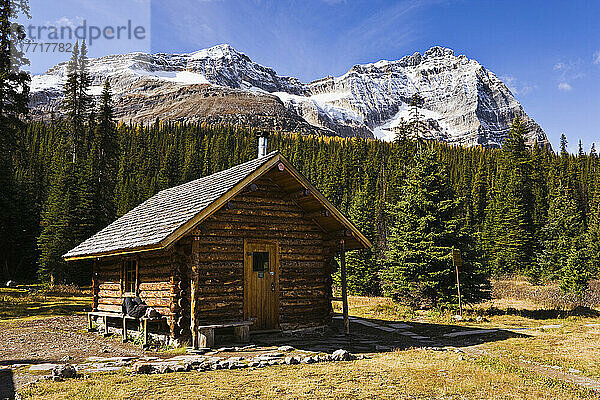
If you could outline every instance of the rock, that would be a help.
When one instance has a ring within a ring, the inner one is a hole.
[[[63,365],[59,365],[55,367],[52,371],[52,376],[54,377],[58,377],[62,379],[73,378],[77,377],[77,371],[74,366],[73,366],[69,364],[65,364]]]
[[[231,352],[235,351],[235,348],[233,347],[222,347],[216,350],[219,352]]]
[[[333,353],[331,357],[332,361],[348,361],[352,358],[350,353],[346,350],[342,349],[338,349]]]
[[[38,364],[30,366],[29,370],[32,371],[50,371],[59,366],[59,364],[49,363],[41,363],[43,364]]]
[[[331,355],[329,354],[321,354],[317,356],[317,360],[320,362],[332,361],[331,360]]]
[[[177,364],[179,365],[175,365],[173,369],[175,373],[176,372],[184,372],[192,370],[190,364]]]
[[[295,348],[291,346],[286,345],[284,346],[280,346],[278,349],[279,352],[290,352],[295,350]]]
[[[73,358],[69,355],[67,355],[63,357],[59,360],[62,362],[67,362],[71,360]]]
[[[290,365],[300,364],[300,360],[296,357],[292,356],[289,356],[284,359],[285,364]]]
[[[452,318],[455,321],[463,321],[463,317],[460,315],[453,315]]]
[[[167,364],[159,364],[158,366],[154,366],[154,370],[159,373],[161,374],[174,372],[174,366]]]
[[[133,365],[133,369],[135,373],[140,374],[148,374],[152,373],[154,368],[153,368],[152,364],[143,362],[138,362]]]
[[[212,349],[208,348],[204,348],[194,349],[193,347],[189,347],[187,348],[186,349],[187,353],[194,354],[202,355],[208,353]]]
[[[225,361],[221,361],[216,364],[217,365],[221,366],[220,367],[219,369],[227,369],[229,367],[230,363],[226,360]]]
[[[301,360],[301,363],[304,364],[309,364],[314,363],[314,361],[313,357],[309,357],[311,356],[307,357],[306,357]]]

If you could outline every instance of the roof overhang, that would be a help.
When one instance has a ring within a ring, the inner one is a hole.
[[[356,227],[299,172],[291,164],[284,156],[278,154],[238,183],[223,195],[159,242],[155,244],[141,247],[130,248],[65,257],[65,261],[71,261],[104,257],[134,254],[144,252],[168,249],[180,239],[231,200],[249,185],[279,164],[283,164],[285,170],[303,187],[310,190],[310,195],[315,197],[322,207],[327,210],[336,221],[347,230],[345,237],[339,237],[346,241],[346,249],[350,250],[371,247],[371,243]]]

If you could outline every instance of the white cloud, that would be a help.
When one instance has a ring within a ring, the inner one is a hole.
[[[47,23],[47,25],[60,26],[67,26],[73,28],[73,29],[83,24],[84,18],[79,16],[77,16],[73,18],[69,18],[65,16],[64,16],[51,23]]]
[[[572,90],[572,86],[569,83],[565,82],[560,82],[558,85],[558,89],[564,91],[568,91]]]
[[[499,77],[514,95],[526,95],[536,88],[536,86],[525,82],[520,81],[520,80],[513,76],[508,75],[504,75]]]
[[[572,82],[585,76],[585,74],[581,70],[583,62],[581,58],[574,60],[570,60],[567,62],[561,61],[554,64],[553,69],[557,73],[558,77],[558,89],[562,91],[569,91],[573,89]]]
[[[593,56],[593,63],[596,64],[600,64],[600,50],[599,50],[595,52]]]

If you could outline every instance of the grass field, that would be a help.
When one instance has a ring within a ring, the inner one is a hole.
[[[90,310],[92,302],[90,292],[69,286],[57,286],[51,289],[40,286],[30,286],[21,288],[0,288],[0,321],[29,318],[36,318],[63,315],[70,315]]]
[[[275,367],[225,371],[177,373],[163,375],[133,376],[122,373],[102,374],[59,382],[41,382],[23,389],[22,396],[28,399],[81,399],[148,398],[171,399],[213,398],[332,399],[370,398],[395,399],[433,398],[450,399],[598,399],[600,394],[575,383],[544,372],[557,371],[572,376],[600,381],[600,319],[593,310],[575,315],[517,296],[498,299],[469,308],[463,322],[454,322],[451,314],[429,311],[414,311],[383,298],[350,297],[350,314],[365,318],[428,324],[442,328],[516,328],[522,335],[504,340],[490,341],[466,348],[464,353],[444,352],[415,349],[376,354],[370,359],[349,362]],[[53,300],[47,307],[42,303],[41,310],[67,312],[71,297],[77,298],[78,307],[85,305],[86,297],[66,296],[61,300]],[[17,318],[27,316],[36,309],[37,300],[30,306],[25,300],[11,311],[8,305],[0,305],[4,312]],[[336,310],[341,305],[333,303]]]
[[[252,398],[283,399],[309,398],[314,399],[368,399],[372,398],[391,399],[435,398],[454,399],[557,399],[596,398],[593,393],[568,385],[532,376],[525,371],[482,360],[470,361],[448,352],[429,352],[420,349],[383,354],[372,359],[341,363],[330,363],[295,366],[280,366],[254,370],[244,370],[180,373],[163,375],[129,376],[121,374],[97,375],[87,379],[68,380],[62,383],[45,382],[22,392],[23,398],[38,399],[143,399],[147,398],[180,399],[212,398],[223,399]]]

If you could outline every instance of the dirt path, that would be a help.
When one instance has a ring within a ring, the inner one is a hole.
[[[94,333],[85,332],[86,321],[84,316],[62,316],[56,317],[13,322],[9,321],[0,322],[0,368],[14,366],[16,364],[73,363],[83,362],[87,357],[94,356],[110,357],[115,356],[146,356],[150,354],[129,343],[124,344],[117,338],[106,338]],[[12,380],[16,389],[38,376],[27,373],[27,368],[13,368]],[[6,382],[0,383],[5,386]]]

